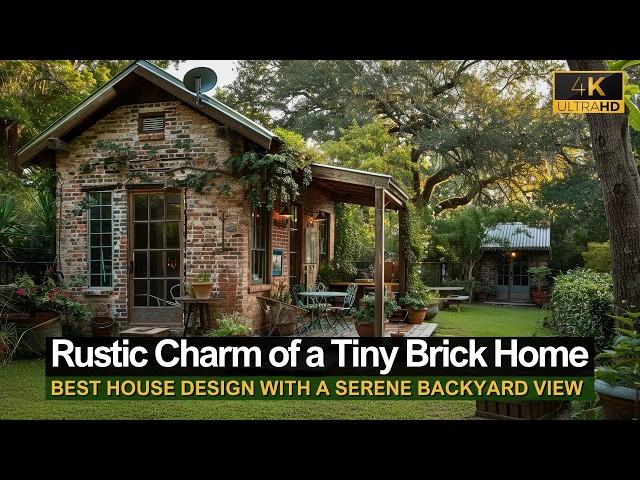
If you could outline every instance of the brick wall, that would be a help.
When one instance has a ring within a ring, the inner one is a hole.
[[[80,173],[80,167],[88,161],[95,162],[109,154],[98,147],[97,142],[103,140],[128,148],[138,156],[129,164],[131,169],[142,169],[152,175],[151,183],[164,183],[165,171],[181,167],[211,168],[210,160],[215,156],[219,164],[230,156],[230,141],[220,135],[217,123],[179,102],[160,103],[120,106],[95,123],[72,141],[69,152],[57,154],[57,169],[60,175],[59,192],[63,217],[60,244],[62,270],[67,278],[79,276],[85,284],[75,290],[79,298],[91,304],[110,304],[112,314],[121,329],[128,323],[127,286],[128,212],[128,186],[139,180],[127,180],[127,172],[110,171],[99,162],[92,173]],[[198,193],[191,189],[186,190],[184,206],[186,217],[185,264],[188,283],[198,272],[211,272],[216,284],[216,311],[239,311],[250,317],[257,327],[262,317],[254,297],[268,291],[269,286],[249,287],[249,243],[250,209],[241,186],[226,172],[222,171],[223,178],[231,187],[230,196],[223,196],[215,190]],[[87,211],[75,216],[71,211],[84,198],[86,189],[100,187],[113,191],[114,205],[113,243],[114,247],[113,289],[88,289],[87,240]],[[165,112],[165,134],[138,134],[138,117],[140,113],[158,110]],[[273,219],[273,248],[283,248],[283,281],[288,279],[288,223]],[[190,140],[191,149],[178,144]]]

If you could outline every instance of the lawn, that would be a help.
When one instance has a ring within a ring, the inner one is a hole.
[[[0,368],[0,419],[457,419],[471,417],[474,413],[474,402],[453,400],[409,401],[359,400],[343,401],[280,400],[119,400],[105,401],[83,400],[44,400],[44,362],[40,360],[21,360]],[[543,314],[540,310],[532,309],[475,305],[462,305],[462,312],[450,311],[441,312],[436,318],[438,335],[475,336],[518,336],[547,335],[552,333],[542,327]]]

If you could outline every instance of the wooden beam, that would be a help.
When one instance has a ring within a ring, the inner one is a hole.
[[[407,273],[406,268],[406,252],[408,235],[407,212],[404,208],[399,210],[398,214],[399,226],[399,251],[398,255],[399,277],[399,292],[400,296],[404,296],[406,293]]]
[[[375,248],[374,263],[375,271],[374,275],[375,281],[375,305],[374,328],[374,336],[379,337],[384,336],[384,322],[385,318],[384,311],[384,224],[384,214],[385,192],[384,187],[375,187]]]
[[[70,145],[56,137],[50,137],[47,141],[47,148],[57,152],[66,152],[70,151]]]

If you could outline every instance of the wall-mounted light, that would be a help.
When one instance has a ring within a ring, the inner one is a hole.
[[[510,255],[513,259],[514,258],[517,256],[517,253],[514,251],[512,251]]]
[[[287,205],[284,205],[280,210],[278,213],[280,217],[289,219],[292,216],[290,211]]]

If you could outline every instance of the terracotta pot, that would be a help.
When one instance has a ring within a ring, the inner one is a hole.
[[[546,292],[539,292],[535,291],[532,293],[532,297],[533,303],[539,306],[543,306],[549,303],[549,301],[550,295]]]
[[[206,299],[210,298],[214,283],[212,282],[192,282],[191,285],[194,295],[196,299]]]
[[[488,293],[486,292],[479,292],[477,296],[479,302],[480,301],[486,301],[488,298]]]
[[[426,320],[429,321],[436,317],[439,311],[439,308],[437,302],[436,304],[428,306],[427,309]]]
[[[354,325],[356,326],[356,330],[359,336],[362,337],[373,337],[374,335],[374,328],[373,324],[362,324],[361,323]]]
[[[91,322],[91,329],[93,337],[108,337],[112,335],[112,331],[114,322],[110,317],[94,317]]]
[[[427,314],[427,308],[417,310],[411,309],[413,308],[408,307],[408,322],[412,324],[419,324],[424,321]]]
[[[618,386],[613,387],[600,380],[595,380],[595,389],[598,394],[605,418],[609,420],[625,420],[640,419],[640,398],[636,401],[636,390],[631,388]]]
[[[35,352],[40,354],[44,354],[46,346],[46,337],[62,337],[62,327],[61,318],[57,312],[35,312],[31,315],[9,315],[8,321],[15,323],[19,335],[26,331],[20,342],[19,347],[22,352]]]

